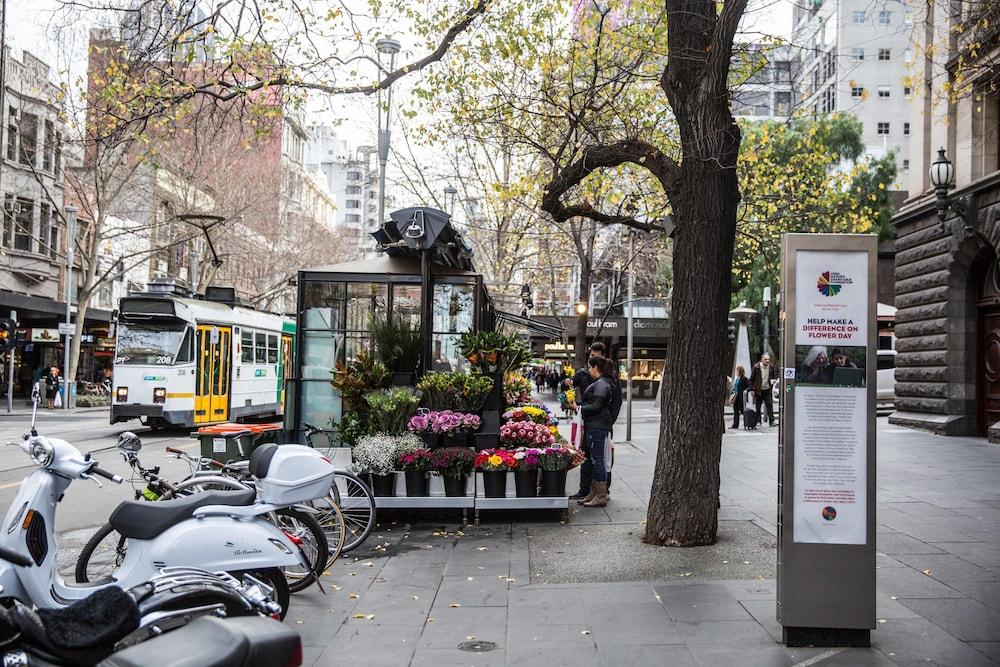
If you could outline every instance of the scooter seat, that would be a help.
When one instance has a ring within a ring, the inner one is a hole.
[[[244,491],[207,491],[180,498],[163,501],[150,502],[146,501],[123,501],[112,514],[109,521],[111,526],[120,534],[126,538],[153,539],[171,527],[191,517],[199,507],[212,505],[243,506],[252,504],[255,499],[255,490]]]

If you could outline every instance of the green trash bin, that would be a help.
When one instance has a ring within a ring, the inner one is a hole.
[[[264,443],[275,442],[282,431],[282,424],[245,424],[225,423],[200,428],[194,436],[200,440],[200,456],[223,462],[248,459],[254,448]]]

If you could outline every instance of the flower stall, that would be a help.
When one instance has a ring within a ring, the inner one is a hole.
[[[475,509],[477,521],[479,509],[551,509],[568,511],[564,475],[574,456],[559,441],[555,418],[544,406],[531,404],[531,384],[518,372],[532,357],[521,337],[495,330],[499,322],[510,322],[507,315],[494,310],[481,275],[473,271],[470,250],[443,212],[420,207],[395,211],[374,236],[383,254],[377,258],[299,271],[298,282],[298,315],[293,378],[286,389],[286,428],[299,436],[311,427],[324,428],[330,436],[335,463],[347,465],[371,485],[378,508]],[[562,460],[562,486],[557,484]]]

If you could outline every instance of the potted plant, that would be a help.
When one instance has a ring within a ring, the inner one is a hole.
[[[506,405],[521,405],[527,403],[531,400],[532,386],[531,382],[519,372],[512,372],[506,374],[504,381],[504,393]]]
[[[484,401],[493,386],[492,378],[479,375],[456,372],[433,372],[423,376],[416,386],[421,393],[421,405],[431,410],[452,410],[462,412],[475,412],[481,409]]]
[[[371,486],[373,494],[377,496],[394,496],[395,478],[394,472],[399,445],[399,439],[392,435],[381,433],[361,437],[352,449],[352,455],[355,467],[359,473],[371,475]]]
[[[514,471],[516,497],[536,497],[538,488],[539,456],[543,450],[535,448],[520,448],[514,451],[513,456],[518,463]]]
[[[512,449],[523,447],[545,448],[551,446],[555,441],[555,437],[548,426],[528,421],[509,421],[500,426],[500,441],[502,446]]]
[[[566,479],[567,471],[574,455],[574,451],[567,448],[555,447],[547,447],[539,455],[539,466],[541,470],[541,496],[546,497],[561,497],[566,495]]]
[[[482,450],[476,457],[474,463],[476,469],[482,473],[484,486],[484,496],[490,498],[501,498],[506,496],[506,488],[507,472],[516,468],[517,462],[513,457],[510,452],[504,449]]]
[[[428,497],[428,480],[427,473],[431,466],[431,451],[427,449],[418,449],[413,451],[402,451],[398,453],[396,459],[398,468],[404,472],[407,497]]]
[[[415,377],[420,361],[423,346],[419,329],[411,326],[403,317],[391,315],[385,319],[373,318],[370,325],[372,342],[377,358],[390,371],[392,384],[398,386],[415,385]]]
[[[369,408],[371,429],[380,433],[399,434],[406,432],[407,422],[416,410],[419,403],[419,395],[411,388],[394,387],[370,392],[364,395]]]
[[[365,399],[365,394],[389,386],[390,374],[383,364],[366,351],[360,351],[354,360],[345,365],[339,361],[334,371],[332,383],[342,401],[343,413],[339,419],[331,417],[329,424],[341,446],[354,446],[362,435],[372,434],[369,405]]]
[[[463,447],[447,447],[436,450],[431,453],[431,467],[441,475],[444,481],[445,493],[446,497],[466,497],[467,477],[473,470],[476,457],[470,449]]]

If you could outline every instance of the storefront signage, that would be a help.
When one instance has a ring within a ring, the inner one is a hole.
[[[49,343],[55,343],[59,342],[60,338],[59,330],[56,328],[32,328],[30,331],[30,342]]]
[[[779,461],[778,618],[784,628],[785,643],[789,645],[865,645],[875,621],[875,345],[876,341],[875,290],[877,238],[867,235],[789,234],[782,241],[782,354]]]

